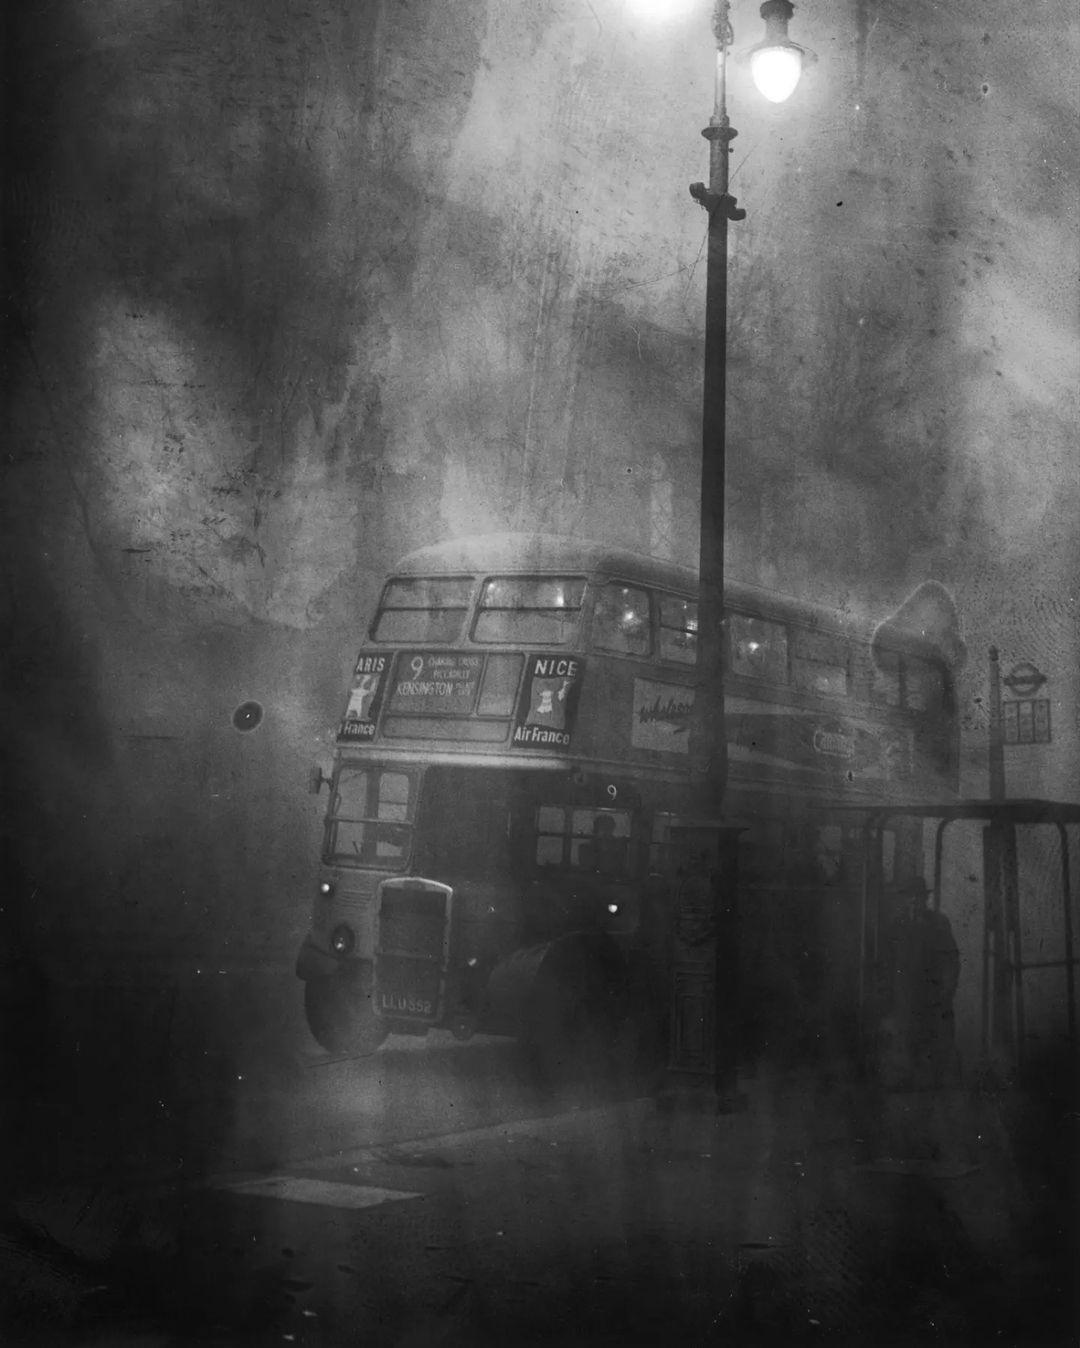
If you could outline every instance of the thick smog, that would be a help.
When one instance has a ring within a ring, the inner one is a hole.
[[[58,4],[11,8],[5,206],[5,733],[0,1326],[12,1345],[346,1344],[1067,1343],[1076,1333],[1080,759],[1077,494],[1077,22],[1062,4],[675,0],[246,3]]]

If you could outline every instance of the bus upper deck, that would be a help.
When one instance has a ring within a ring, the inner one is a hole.
[[[491,766],[640,771],[662,779],[685,780],[690,768],[690,724],[696,691],[697,589],[693,570],[623,550],[550,535],[497,535],[426,547],[404,557],[388,579],[361,648],[337,742],[341,752],[434,763],[482,760]],[[952,789],[956,770],[956,722],[949,654],[929,638],[894,635],[874,649],[871,624],[746,585],[726,585],[725,705],[732,779],[800,785],[851,800],[852,793],[891,797]]]

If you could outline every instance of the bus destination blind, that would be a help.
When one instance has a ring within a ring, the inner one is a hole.
[[[457,652],[402,652],[397,658],[390,690],[389,709],[396,714],[469,715],[474,709],[483,667],[483,655]]]

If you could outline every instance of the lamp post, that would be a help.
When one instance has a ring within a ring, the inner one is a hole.
[[[709,1087],[720,1108],[733,1107],[736,1096],[739,953],[736,854],[738,830],[723,823],[728,758],[724,708],[724,591],[728,223],[746,217],[729,191],[730,145],[737,133],[729,121],[726,103],[728,50],[733,41],[729,0],[716,0],[713,18],[716,51],[713,114],[703,133],[710,145],[709,182],[691,184],[691,195],[708,213],[699,559],[698,672],[691,727],[691,747],[700,790],[699,803],[712,836],[707,847],[708,871],[683,883],[677,900],[673,960],[673,1028],[670,1064],[673,1089]],[[755,82],[768,100],[781,103],[792,92],[811,53],[788,39],[787,24],[795,9],[790,0],[765,0],[759,11],[766,24],[766,38],[748,53]],[[694,840],[695,854],[701,856],[700,837]]]
[[[702,134],[710,143],[709,183],[692,183],[689,193],[708,213],[699,557],[699,696],[695,697],[698,764],[704,764],[705,803],[710,814],[722,813],[727,773],[727,746],[724,725],[723,669],[728,223],[746,218],[729,191],[730,146],[737,133],[730,123],[726,105],[727,57],[733,37],[729,16],[730,0],[716,0],[713,21],[716,49],[713,114]],[[787,38],[787,23],[795,9],[790,0],[766,0],[759,10],[766,23],[766,39],[750,51],[751,68],[760,91],[772,102],[781,102],[795,89],[804,63],[814,55]]]

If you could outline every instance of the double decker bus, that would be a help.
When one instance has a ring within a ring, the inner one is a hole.
[[[630,1035],[639,1046],[663,1034],[672,898],[696,808],[689,739],[696,680],[696,575],[689,569],[627,551],[548,535],[493,535],[426,547],[405,557],[389,576],[361,647],[337,733],[313,917],[296,962],[311,1034],[329,1052],[372,1052],[388,1033],[501,1033],[556,1050],[586,1035]],[[725,595],[725,719],[730,761],[724,820],[740,828],[741,975],[751,1040],[768,1041],[818,1005],[823,1024],[855,1011],[859,945],[855,823],[836,806],[949,798],[957,786],[958,734],[950,647],[919,632],[879,629],[751,587],[729,583]]]

